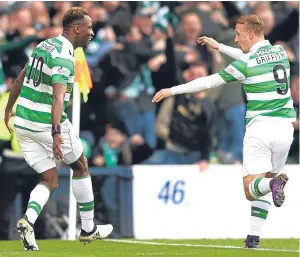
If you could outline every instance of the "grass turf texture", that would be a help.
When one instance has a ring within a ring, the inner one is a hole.
[[[294,257],[299,256],[299,242],[295,239],[263,239],[259,247],[264,248],[260,250],[243,249],[243,240],[233,240],[229,239],[219,240],[152,240],[148,241],[144,240],[131,240],[125,239],[124,241],[120,240],[96,241],[86,245],[85,246],[77,241],[47,240],[37,240],[40,250],[37,252],[24,252],[20,241],[0,241],[0,257],[19,256],[41,256],[46,257],[51,256],[60,257],[90,257],[94,256],[101,257],[121,257],[144,256],[158,257],[165,256],[171,257],[186,256],[222,257],[226,256],[235,257]],[[231,248],[233,247],[241,247],[239,248]]]

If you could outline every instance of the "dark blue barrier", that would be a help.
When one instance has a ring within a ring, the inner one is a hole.
[[[101,223],[110,223],[114,225],[114,237],[133,237],[133,226],[132,193],[132,172],[130,167],[118,167],[116,168],[90,168],[89,171],[92,177],[95,200],[95,220]],[[59,185],[56,191],[53,193],[52,198],[58,200],[58,203],[63,204],[63,212],[68,214],[69,190],[69,176],[70,172],[68,167],[64,167],[59,170]],[[79,223],[80,219],[78,219]]]

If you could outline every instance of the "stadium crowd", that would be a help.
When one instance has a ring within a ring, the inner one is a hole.
[[[240,83],[236,82],[205,92],[176,96],[166,100],[160,105],[151,104],[151,100],[155,91],[183,83],[218,71],[233,61],[228,57],[207,47],[197,45],[197,38],[201,35],[209,36],[224,44],[236,47],[234,26],[236,18],[242,14],[254,13],[263,20],[266,39],[273,44],[279,44],[284,46],[291,64],[291,88],[295,106],[299,114],[299,2],[290,2],[240,1],[236,2],[206,1],[197,2],[187,1],[147,1],[133,2],[119,1],[91,2],[87,1],[77,2],[64,1],[50,2],[35,1],[28,2],[0,1],[0,107],[0,149],[17,147],[14,137],[8,133],[3,122],[4,110],[10,88],[36,45],[45,38],[54,37],[62,33],[61,17],[70,6],[79,5],[87,9],[92,19],[95,37],[85,50],[87,61],[92,75],[93,87],[88,97],[88,102],[81,105],[81,125],[80,136],[84,146],[84,151],[90,166],[107,167],[144,163],[149,164],[197,164],[201,170],[205,170],[210,163],[237,164],[242,163],[242,148],[245,124],[244,119],[247,102]],[[290,152],[288,163],[299,163],[299,119],[295,124],[295,139]],[[71,103],[68,109],[69,118],[72,118]]]

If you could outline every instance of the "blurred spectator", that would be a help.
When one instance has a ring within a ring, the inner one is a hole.
[[[50,19],[48,11],[44,2],[37,1],[35,2],[30,2],[30,10],[32,17],[33,21],[33,25],[35,29],[40,30],[43,28],[47,27],[50,23]],[[38,14],[40,15],[35,15]]]
[[[105,9],[107,12],[107,26],[111,26],[113,29],[117,37],[122,36],[124,36],[129,32],[131,24],[131,15],[129,7],[127,3],[126,2],[118,1],[104,1],[103,0],[102,5]]]
[[[242,86],[239,82],[233,82],[228,85],[227,84],[213,89],[208,92],[208,97],[215,103],[218,110],[218,128],[217,132],[218,136],[217,155],[220,163],[225,164],[238,164],[242,163],[242,155],[243,141],[245,129],[245,123],[244,119],[246,111],[246,108]],[[212,54],[213,68],[211,73],[215,73],[226,67],[232,60],[229,56],[222,55],[217,51],[210,49],[209,50]],[[234,46],[233,37],[222,40],[224,44]]]
[[[166,150],[156,150],[150,158],[143,163],[146,164],[197,164],[201,170],[207,169],[214,136],[215,136],[216,122],[216,112],[214,106],[206,97],[206,92],[201,92],[193,94],[178,95],[163,102],[160,112],[159,112],[156,126],[157,134],[166,141]],[[207,76],[207,67],[202,63],[193,63],[188,70],[183,71],[183,81],[185,83],[200,77]]]
[[[136,164],[141,162],[147,158],[152,154],[152,150],[145,142],[143,138],[139,135],[135,135],[128,137],[118,129],[108,126],[107,127],[105,136],[100,139],[96,145],[93,151],[93,164],[98,167],[114,167],[118,165],[127,165]]]
[[[143,35],[149,37],[152,35],[153,29],[153,23],[151,19],[151,12],[144,11],[143,9],[141,10],[138,9],[133,19],[133,25],[135,25],[140,31]]]
[[[179,39],[176,46],[177,53],[181,52],[183,54],[177,54],[179,63],[179,66],[182,70],[186,68],[189,64],[194,62],[199,59],[206,61],[208,60],[208,55],[205,47],[199,48],[197,44],[197,39],[201,33],[202,25],[200,17],[195,13],[187,13],[183,15],[181,22],[179,34],[178,33]]]
[[[18,24],[18,30],[20,31],[25,29],[28,28],[32,27],[33,23],[32,17],[31,13],[29,9],[24,9],[22,8],[17,11],[16,19],[19,23]]]
[[[53,11],[52,24],[57,26],[61,26],[62,18],[65,12],[71,7],[72,7],[72,3],[69,1],[55,1],[53,7],[54,8]]]

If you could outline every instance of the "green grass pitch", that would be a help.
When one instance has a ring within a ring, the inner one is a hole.
[[[243,239],[237,240],[228,239],[220,240],[149,240],[151,241],[141,240],[124,239],[122,240],[105,240],[92,242],[91,244],[84,245],[76,241],[48,240],[37,240],[40,250],[37,252],[24,252],[19,241],[0,241],[0,256],[3,257],[17,256],[24,257],[22,256],[57,257],[114,257],[125,257],[140,256],[159,257],[163,256],[172,257],[184,256],[223,257],[299,257],[299,242],[295,239],[264,239],[261,241],[260,250],[242,249]]]

